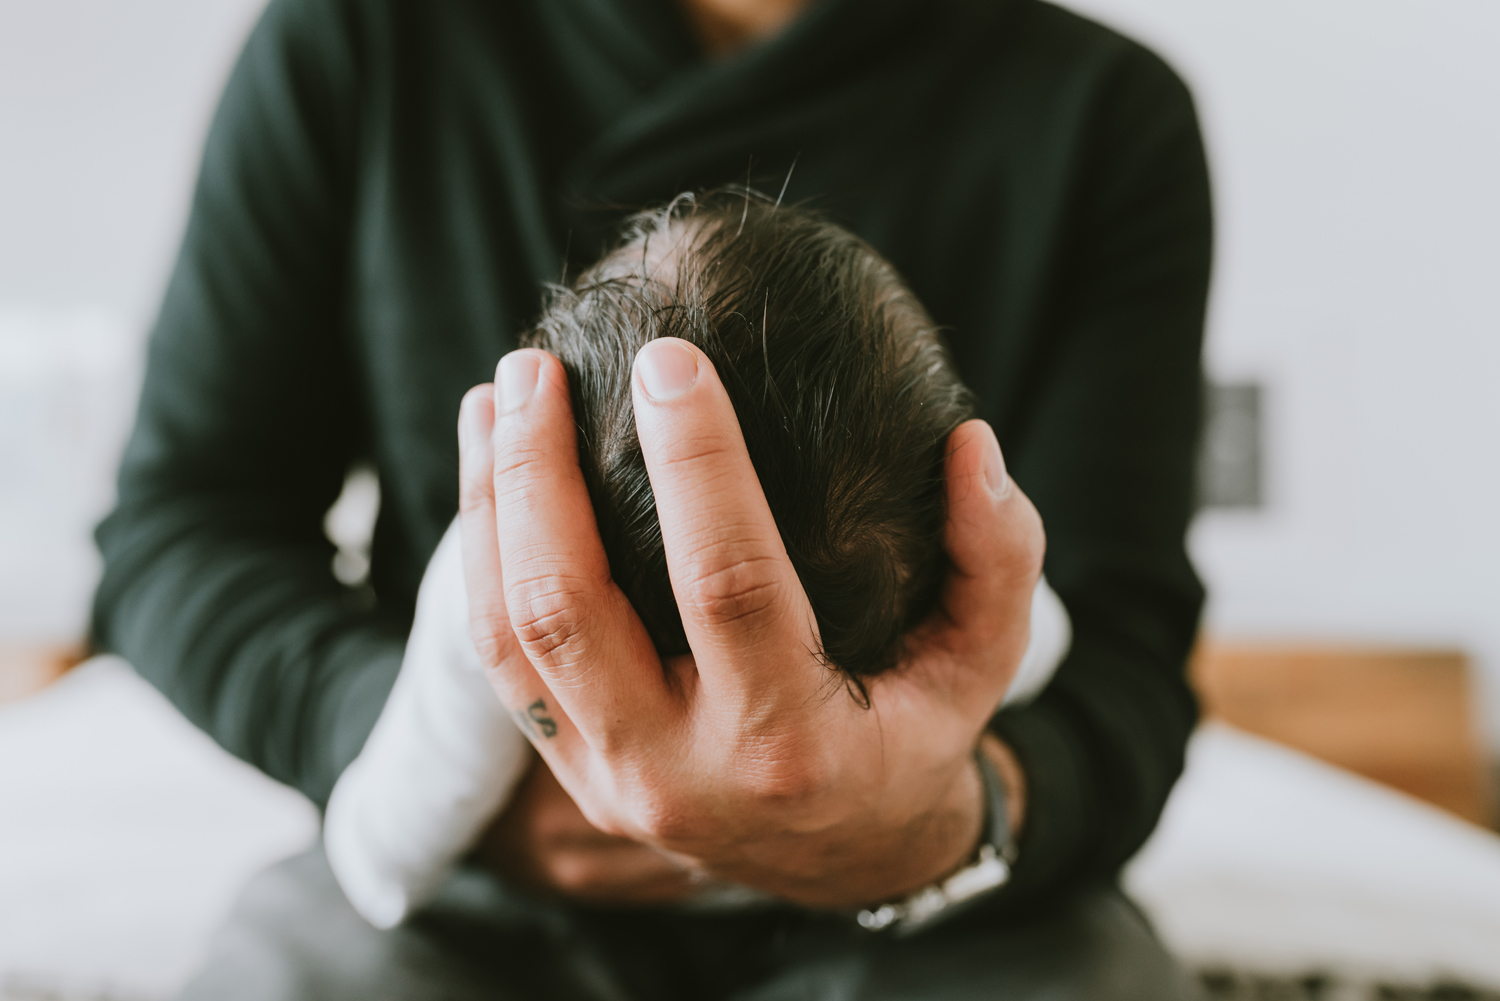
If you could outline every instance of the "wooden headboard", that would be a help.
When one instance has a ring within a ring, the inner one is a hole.
[[[1206,713],[1248,731],[1278,741],[1422,799],[1476,823],[1489,827],[1495,819],[1486,757],[1479,739],[1467,657],[1460,651],[1243,643],[1204,639],[1195,653],[1191,673]]]

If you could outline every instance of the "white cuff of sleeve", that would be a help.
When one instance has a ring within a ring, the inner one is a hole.
[[[325,816],[323,840],[332,871],[355,909],[375,927],[393,928],[440,890],[459,858],[475,845],[530,765],[532,751],[491,688],[471,639],[459,535],[456,520],[435,550],[419,591],[415,620],[398,680],[363,750],[335,785]]]

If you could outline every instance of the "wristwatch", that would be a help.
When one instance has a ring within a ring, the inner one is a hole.
[[[1016,844],[1010,830],[1005,784],[982,748],[976,748],[974,755],[982,779],[985,801],[985,823],[976,855],[972,861],[940,882],[932,884],[902,899],[859,911],[855,919],[862,928],[874,932],[892,930],[898,934],[906,934],[925,928],[964,910],[971,904],[1008,883],[1017,854]]]

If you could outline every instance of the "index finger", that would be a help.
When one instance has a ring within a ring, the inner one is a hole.
[[[827,675],[812,653],[819,648],[814,615],[787,553],[747,451],[732,404],[710,360],[695,346],[674,337],[650,341],[636,357],[633,393],[637,431],[652,486],[673,589],[702,682],[710,690],[763,693],[796,691],[794,668],[799,661],[807,665],[806,679],[817,686]]]
[[[668,693],[654,645],[628,600],[613,581],[580,465],[566,372],[557,358],[534,348],[506,354],[497,369],[493,469],[495,516],[500,525],[499,546],[506,609],[518,644],[590,746],[600,751],[643,719],[662,719]]]
[[[463,569],[471,638],[496,696],[541,753],[560,763],[579,764],[580,748],[577,731],[555,700],[516,642],[505,603],[493,493],[493,458],[491,444],[493,421],[493,386],[482,384],[465,395],[460,412],[460,521]]]

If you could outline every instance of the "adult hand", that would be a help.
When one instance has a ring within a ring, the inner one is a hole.
[[[638,841],[604,833],[590,824],[569,794],[563,789],[544,762],[538,759],[478,848],[484,865],[521,887],[544,895],[565,897],[598,904],[647,905],[680,901],[703,888],[702,875],[686,864]]]
[[[692,859],[707,873],[813,907],[852,907],[914,890],[958,867],[973,849],[981,825],[982,791],[971,756],[985,722],[1001,699],[1027,644],[1030,600],[1040,569],[1044,538],[1036,511],[1006,475],[995,437],[984,422],[971,421],[952,435],[946,464],[949,516],[945,544],[954,563],[937,612],[913,633],[903,666],[870,681],[868,710],[846,696],[838,676],[819,660],[815,621],[761,492],[728,398],[707,356],[685,342],[664,338],[644,347],[636,362],[634,401],[638,432],[653,486],[673,586],[693,655],[661,661],[628,601],[612,582],[577,459],[575,432],[562,365],[544,352],[523,349],[501,360],[496,385],[470,391],[461,417],[463,546],[474,636],[498,692],[582,813],[598,830]]]
[[[670,855],[638,841],[604,833],[590,824],[569,794],[561,786],[543,760],[537,759],[477,848],[480,859],[490,870],[533,893],[606,905],[644,906],[678,902],[700,893],[710,885],[704,872],[685,859]],[[1011,829],[1018,829],[1024,808],[1025,779],[1013,754],[993,734],[985,734],[981,744],[1011,792],[1007,802]]]

